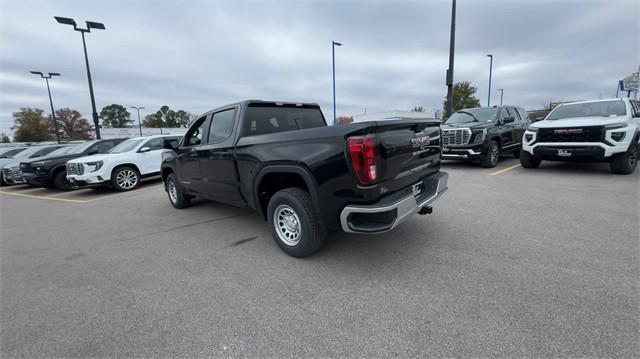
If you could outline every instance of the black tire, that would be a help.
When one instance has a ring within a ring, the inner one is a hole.
[[[492,168],[496,167],[500,157],[500,148],[499,143],[492,139],[489,144],[486,155],[481,159],[480,164],[483,167],[488,168]]]
[[[6,184],[4,181],[2,174],[0,174],[0,186],[5,186]]]
[[[324,242],[325,236],[318,219],[318,215],[314,209],[309,193],[299,188],[288,188],[279,191],[273,195],[268,204],[268,222],[271,228],[272,235],[275,241],[282,250],[289,255],[300,258],[308,256],[318,250]]]
[[[133,190],[139,186],[141,179],[139,172],[135,168],[127,166],[123,166],[115,169],[112,174],[111,181],[112,185],[114,189],[121,192]]]
[[[610,165],[610,169],[612,173],[619,174],[629,174],[633,173],[638,163],[638,159],[640,156],[640,145],[635,146],[635,150],[624,152],[626,153],[615,155],[611,160]]]
[[[521,149],[518,149],[514,151],[513,154],[514,158],[519,159],[520,157],[520,155]]]
[[[170,203],[174,208],[179,209],[183,209],[189,207],[191,203],[191,197],[184,194],[183,190],[179,184],[175,175],[172,173],[168,175],[165,181],[165,189],[168,195]],[[175,190],[175,192],[171,191]]]
[[[55,187],[55,188],[60,190],[67,191],[71,190],[74,188],[72,184],[67,180],[66,173],[67,175],[66,170],[61,170],[55,174],[52,182],[52,186],[46,187],[48,186],[42,186],[47,188],[51,188]]]
[[[525,151],[520,150],[520,162],[523,168],[538,168],[541,162],[541,159],[538,158]]]

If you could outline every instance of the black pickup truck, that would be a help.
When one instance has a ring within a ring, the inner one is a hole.
[[[320,247],[328,233],[338,231],[353,233],[378,233],[390,230],[412,215],[431,213],[431,205],[447,188],[448,174],[440,170],[441,157],[440,122],[436,120],[393,120],[364,122],[328,127],[318,104],[272,102],[249,100],[215,109],[204,114],[194,122],[180,142],[171,142],[172,150],[163,155],[162,176],[170,202],[175,208],[186,208],[194,196],[258,210],[270,225],[274,240],[286,254],[298,257],[308,256]]]

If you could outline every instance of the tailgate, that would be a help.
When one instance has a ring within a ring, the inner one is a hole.
[[[440,136],[440,122],[436,120],[398,120],[396,121],[380,121],[374,130],[378,146],[379,160],[379,184],[390,191],[399,190],[415,183],[440,170],[441,143]]]

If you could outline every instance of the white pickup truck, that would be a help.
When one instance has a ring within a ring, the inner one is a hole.
[[[619,174],[630,174],[634,172],[640,155],[640,102],[626,98],[577,102],[559,105],[542,121],[537,122],[531,125],[524,134],[520,162],[524,168],[537,168],[542,160],[565,161],[609,162],[611,172]]]
[[[159,175],[162,158],[162,152],[166,151],[166,141],[178,140],[180,136],[162,135],[133,138],[124,141],[115,146],[108,153],[82,157],[71,160],[66,163],[67,180],[77,187],[92,187],[97,188],[109,186],[119,191],[128,191],[137,187],[142,179]]]

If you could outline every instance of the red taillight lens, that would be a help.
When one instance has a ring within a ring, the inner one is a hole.
[[[352,164],[358,183],[362,185],[371,185],[377,180],[377,149],[374,136],[368,135],[370,136],[356,136],[348,138],[347,143]]]

